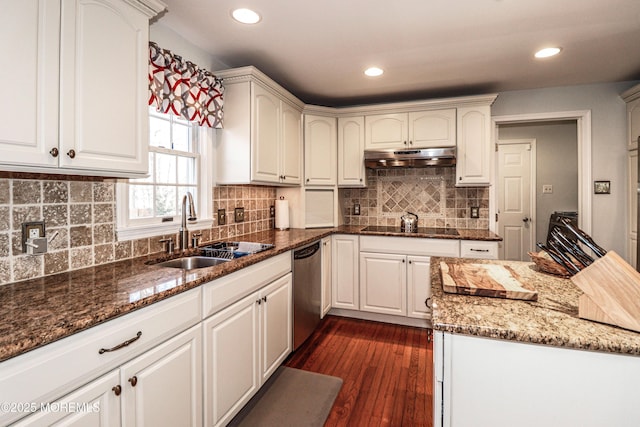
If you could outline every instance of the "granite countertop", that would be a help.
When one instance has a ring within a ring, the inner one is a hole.
[[[286,231],[271,230],[234,237],[226,240],[239,240],[273,244],[274,248],[260,253],[243,257],[216,266],[188,271],[176,268],[160,267],[151,263],[182,256],[176,252],[173,256],[157,254],[97,266],[0,286],[0,299],[2,306],[0,313],[0,362],[55,341],[161,300],[188,290],[276,255],[299,247],[331,234],[367,234],[412,237],[447,238],[485,240],[501,240],[498,236],[487,230],[460,230],[460,236],[434,233],[430,230],[417,233],[383,232],[363,232],[364,226],[342,226],[335,228],[307,229],[293,229]]]
[[[434,330],[492,338],[578,349],[640,356],[640,333],[579,318],[578,313],[578,299],[583,292],[569,280],[539,272],[533,263],[487,260],[477,260],[446,258],[431,258],[431,279],[433,308],[432,321]],[[463,263],[469,262],[507,264],[538,291],[538,301],[529,301],[453,294],[443,292],[440,270],[440,261]]]

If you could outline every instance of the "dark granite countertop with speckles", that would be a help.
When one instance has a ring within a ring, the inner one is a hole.
[[[169,297],[193,288],[278,254],[291,250],[332,234],[368,234],[394,236],[491,240],[502,240],[489,230],[460,230],[460,236],[453,236],[429,233],[363,232],[364,226],[342,226],[335,228],[311,229],[272,230],[234,237],[227,240],[241,240],[275,244],[274,248],[264,252],[244,257],[216,266],[188,271],[148,264],[147,263],[170,258],[161,254],[151,255],[0,286],[0,361],[16,356]]]
[[[578,313],[578,299],[583,292],[569,280],[539,272],[533,263],[503,261],[477,260],[445,258],[431,258],[431,276],[433,307],[432,320],[433,329],[447,332],[577,349],[616,353],[640,356],[640,333],[579,318]],[[440,261],[463,263],[470,262],[507,264],[538,291],[538,301],[529,301],[453,294],[443,292],[440,270]]]

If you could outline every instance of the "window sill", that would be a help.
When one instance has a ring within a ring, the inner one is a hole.
[[[117,241],[124,241],[144,238],[157,237],[169,234],[177,234],[180,227],[180,223],[172,222],[159,224],[151,224],[127,227],[121,227],[116,230]],[[199,230],[209,228],[213,225],[213,219],[198,219],[196,222],[187,222],[187,227],[191,230]]]

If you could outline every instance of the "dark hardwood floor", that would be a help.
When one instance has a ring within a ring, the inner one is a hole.
[[[432,426],[432,386],[433,382],[432,355],[432,343],[427,340],[429,330],[327,315],[316,332],[285,362],[286,366],[339,377],[345,381],[324,426]]]

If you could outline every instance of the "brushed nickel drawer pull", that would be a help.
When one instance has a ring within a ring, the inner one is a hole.
[[[135,337],[124,342],[120,344],[108,349],[102,348],[99,350],[99,354],[102,354],[106,352],[112,352],[120,349],[124,347],[128,346],[139,339],[141,337],[142,333],[141,331],[138,331]]]

